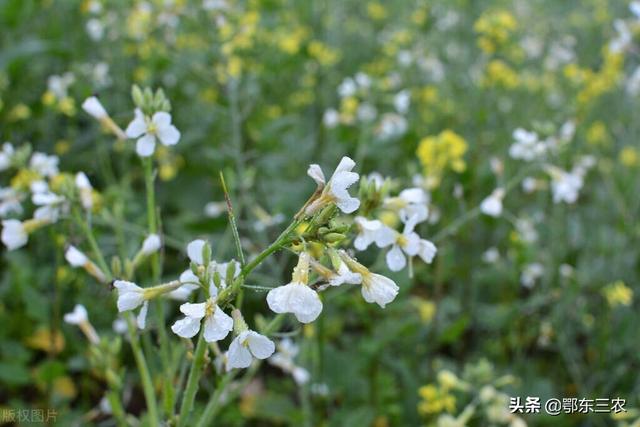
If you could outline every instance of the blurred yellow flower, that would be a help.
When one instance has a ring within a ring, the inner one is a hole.
[[[592,123],[588,128],[586,132],[586,140],[588,144],[596,146],[603,146],[608,145],[610,141],[610,137],[606,125],[601,121],[599,120]]]
[[[608,303],[612,307],[614,307],[622,305],[627,306],[631,305],[633,298],[633,290],[627,286],[626,286],[624,282],[620,280],[616,281],[607,285],[603,288],[602,292]]]
[[[484,86],[498,86],[507,89],[513,89],[519,85],[520,80],[518,74],[507,64],[501,60],[492,60],[487,65],[484,77],[482,82]]]
[[[466,164],[463,157],[468,148],[466,141],[459,135],[452,131],[447,129],[437,135],[423,138],[420,142],[417,149],[417,156],[424,170],[424,174],[433,182],[433,187],[437,186],[444,173],[448,168],[456,172],[462,172],[466,169]]]
[[[631,146],[626,146],[622,148],[619,154],[619,160],[624,166],[631,167],[635,167],[640,165],[640,154],[639,150],[635,147]]]
[[[65,346],[65,342],[64,338],[59,330],[53,331],[48,327],[39,327],[31,336],[26,339],[26,343],[29,347],[47,352],[51,352],[56,354],[62,351]]]
[[[418,393],[423,400],[418,404],[418,411],[424,415],[440,413],[444,411],[451,413],[455,410],[456,404],[455,396],[449,393],[449,390],[443,387],[439,387],[434,384],[429,384],[419,388]]]
[[[379,2],[369,2],[367,5],[367,13],[370,18],[375,21],[379,21],[385,19],[387,16],[387,11],[383,5]]]

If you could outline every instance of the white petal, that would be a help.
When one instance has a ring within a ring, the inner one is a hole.
[[[420,249],[420,238],[417,233],[412,233],[405,235],[406,241],[402,249],[407,255],[412,256],[417,255]]]
[[[191,338],[197,334],[200,328],[200,319],[193,318],[188,316],[177,321],[173,324],[171,328],[174,333],[179,336],[185,338]]]
[[[350,158],[346,156],[344,156],[341,160],[339,164],[336,168],[334,174],[341,172],[347,171],[351,171],[355,166],[356,165],[354,161]]]
[[[289,285],[280,286],[273,289],[268,292],[267,297],[267,302],[269,307],[273,312],[278,313],[283,313],[287,312],[287,301],[291,290],[294,285],[288,284]]]
[[[386,261],[388,266],[391,271],[399,271],[403,269],[406,265],[406,259],[402,251],[398,245],[393,245],[393,247],[387,252],[386,257]]]
[[[136,153],[141,157],[147,157],[151,156],[154,152],[155,148],[155,136],[150,134],[146,134],[138,139],[136,145]]]
[[[23,246],[27,243],[28,239],[28,235],[25,231],[21,221],[13,219],[2,221],[3,229],[2,228],[1,240],[9,250],[13,250]]]
[[[96,119],[100,120],[108,115],[106,111],[100,102],[95,96],[91,96],[84,101],[82,105],[83,110],[92,116]]]
[[[233,328],[233,319],[216,306],[213,315],[206,318],[204,328],[204,337],[205,341],[210,342],[217,341],[225,338]]]
[[[146,325],[146,320],[148,309],[149,302],[145,301],[137,317],[137,325],[139,329],[145,329]]]
[[[202,319],[205,315],[206,303],[185,303],[180,306],[180,311],[187,316],[196,319]]]
[[[181,136],[181,134],[177,128],[173,125],[169,125],[164,127],[159,127],[157,134],[160,141],[163,145],[167,146],[171,146],[177,144]]]
[[[256,358],[261,359],[265,359],[269,357],[273,354],[275,350],[275,343],[265,336],[253,331],[250,331],[249,335],[247,339],[249,348],[251,352]]]
[[[186,270],[180,275],[179,280],[182,283],[186,283],[195,284],[199,283],[199,280],[197,276],[189,269],[187,270]]]
[[[76,304],[73,311],[64,315],[64,321],[67,323],[76,325],[84,322],[88,321],[88,314],[86,308],[80,304]]]
[[[118,292],[117,306],[120,313],[121,312],[135,309],[143,303],[143,289],[131,282],[120,280],[115,280],[114,285]]]
[[[437,252],[437,248],[432,242],[428,240],[422,239],[420,242],[420,248],[418,254],[425,263],[431,263]]]
[[[77,188],[82,189],[92,189],[91,183],[90,182],[87,176],[84,172],[80,172],[76,174],[75,179],[75,183]]]
[[[85,254],[84,254],[75,247],[70,245],[65,254],[65,258],[71,266],[76,267],[81,267],[86,264],[88,260]]]
[[[161,127],[166,126],[171,124],[171,116],[169,113],[160,111],[162,112],[156,112],[152,117],[152,121],[156,126],[157,127]]]
[[[141,251],[147,255],[154,253],[159,250],[161,246],[161,242],[160,237],[156,234],[151,234],[144,240]]]
[[[376,302],[380,307],[384,308],[386,304],[394,300],[398,293],[399,288],[398,287],[393,280],[379,274],[371,273],[363,285],[361,290],[363,297],[367,302],[371,303]]]
[[[319,186],[324,186],[326,182],[324,174],[322,170],[319,165],[315,164],[311,164],[308,169],[307,171],[307,175],[311,177],[318,185]]]
[[[344,213],[348,214],[352,213],[358,209],[360,205],[360,200],[352,197],[344,198],[337,201],[336,204],[340,210]]]
[[[332,177],[331,184],[331,188],[333,193],[337,196],[344,193],[348,188],[359,180],[359,175],[354,172],[338,172]]]
[[[383,226],[376,232],[375,237],[375,243],[379,248],[383,248],[392,244],[395,242],[398,234],[396,231],[387,226]]]
[[[205,244],[205,241],[201,239],[197,239],[189,243],[187,247],[187,254],[190,260],[198,265],[202,265],[204,261],[202,256],[203,248]]]
[[[227,369],[240,368],[245,368],[249,367],[253,359],[251,354],[248,348],[244,346],[241,340],[241,336],[240,335],[232,341],[227,354]]]
[[[321,313],[323,306],[321,301],[317,293],[306,285],[294,284],[295,287],[293,291],[290,295],[289,304],[289,309],[301,323],[309,323],[315,320]]]
[[[138,109],[136,109],[134,115],[135,113],[135,118],[127,127],[125,131],[126,136],[130,138],[137,138],[147,131],[147,127],[143,113]]]

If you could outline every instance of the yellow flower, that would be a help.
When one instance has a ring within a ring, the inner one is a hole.
[[[27,338],[26,343],[29,347],[47,352],[58,353],[64,349],[65,345],[64,337],[62,335],[59,330],[53,331],[47,327],[39,327],[31,336]]]
[[[381,3],[377,2],[371,2],[367,4],[367,13],[370,18],[375,21],[379,21],[384,20],[387,16],[387,11]]]
[[[605,286],[602,291],[603,294],[608,303],[612,307],[614,307],[622,305],[627,306],[631,305],[633,298],[633,290],[625,285],[623,281],[619,280]]]
[[[640,153],[638,149],[632,146],[626,146],[619,152],[619,160],[624,166],[631,167],[635,167],[640,165]]]
[[[434,317],[436,313],[436,304],[432,301],[420,297],[416,297],[412,299],[413,305],[417,308],[419,316],[422,322],[426,324],[430,323]]]
[[[424,169],[424,173],[434,187],[438,185],[442,176],[447,169],[451,169],[455,172],[462,172],[466,169],[466,164],[463,157],[466,152],[468,147],[466,141],[461,136],[450,130],[446,130],[437,135],[425,137],[421,140],[417,149],[417,156]]]
[[[7,120],[12,121],[18,121],[28,119],[31,115],[31,111],[30,107],[23,103],[18,103],[13,109],[9,111]]]
[[[598,145],[603,146],[608,145],[610,141],[610,137],[608,133],[607,128],[604,122],[598,120],[592,123],[589,127],[586,132],[586,138],[587,142],[591,145],[597,146]]]
[[[314,40],[309,43],[308,48],[309,54],[315,59],[323,66],[330,66],[336,63],[339,56],[337,52],[320,41]]]
[[[10,183],[11,187],[17,190],[28,190],[32,182],[36,181],[41,179],[41,176],[36,172],[29,169],[20,169],[12,179]]]
[[[519,76],[511,67],[501,60],[493,60],[488,63],[483,81],[483,85],[488,86],[499,86],[508,89],[513,89],[519,85]]]
[[[511,39],[513,34],[517,27],[517,22],[515,18],[509,11],[503,10],[485,11],[474,24],[474,30],[478,35],[478,45],[485,53],[490,54],[494,53],[498,48],[508,43]]]

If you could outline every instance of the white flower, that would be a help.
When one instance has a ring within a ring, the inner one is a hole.
[[[120,317],[118,317],[113,321],[112,325],[112,329],[118,334],[124,334],[126,333],[128,329],[126,320]]]
[[[414,230],[417,223],[418,216],[413,216],[406,221],[402,234],[388,227],[384,226],[378,239],[379,247],[385,247],[391,244],[391,249],[387,252],[386,257],[387,264],[392,271],[401,271],[406,265],[406,259],[405,254],[410,257],[418,255],[427,263],[431,263],[436,254],[437,250],[433,243],[420,237]]]
[[[328,128],[334,128],[339,124],[340,120],[340,116],[338,112],[334,109],[328,109],[324,112],[323,117],[323,124]]]
[[[48,90],[52,92],[56,97],[56,98],[61,99],[67,97],[68,93],[68,89],[71,84],[75,81],[75,76],[70,72],[66,72],[62,76],[54,75],[50,76],[47,81],[47,86]]]
[[[101,40],[104,34],[104,25],[98,18],[92,18],[87,21],[86,25],[86,29],[87,33],[92,40],[97,41]]]
[[[369,220],[361,216],[357,216],[354,220],[357,226],[357,235],[354,241],[354,246],[357,250],[362,251],[366,250],[368,246],[377,241],[380,236],[380,232],[384,226],[382,222],[378,220]]]
[[[227,207],[226,202],[222,201],[216,202],[212,201],[207,203],[204,208],[204,213],[206,217],[212,218],[216,218],[226,212]]]
[[[91,96],[84,101],[82,105],[83,110],[96,119],[101,120],[109,116],[107,112],[97,97]]]
[[[377,115],[377,111],[375,107],[369,103],[363,101],[358,107],[357,112],[357,116],[359,120],[366,123],[371,122],[375,119]]]
[[[65,254],[65,258],[69,263],[72,267],[82,267],[89,261],[86,255],[79,250],[73,246],[69,246]]]
[[[416,222],[421,222],[427,219],[428,215],[428,210],[429,196],[422,188],[415,187],[402,190],[397,197],[387,198],[384,202],[384,206],[397,212],[402,220],[405,221],[412,217],[416,216]]]
[[[2,146],[2,150],[0,152],[0,171],[4,171],[10,167],[15,151],[13,145],[6,141]]]
[[[316,291],[307,286],[309,269],[310,257],[306,252],[300,254],[298,263],[293,272],[292,281],[288,284],[270,290],[267,296],[267,302],[271,310],[277,313],[293,313],[298,320],[303,323],[309,323],[315,320],[321,312],[323,307],[322,303]]]
[[[366,73],[362,72],[358,72],[355,76],[355,80],[358,86],[364,89],[368,89],[371,85],[371,79]]]
[[[482,256],[482,259],[485,263],[492,264],[498,261],[500,257],[500,253],[496,247],[491,247],[485,251]]]
[[[382,275],[371,272],[364,266],[352,258],[343,250],[338,252],[342,259],[348,266],[351,270],[360,274],[362,278],[362,284],[361,293],[366,302],[371,303],[376,303],[383,308],[389,303],[393,301],[398,294],[399,288],[393,280]]]
[[[181,286],[165,295],[169,298],[177,300],[185,301],[190,295],[193,291],[199,288],[199,279],[190,269],[186,270],[180,275],[179,279]]]
[[[614,20],[614,28],[617,34],[616,38],[610,41],[609,48],[612,53],[619,53],[625,50],[629,47],[633,40],[633,35],[626,22],[620,19]]]
[[[133,310],[140,306],[145,300],[144,289],[132,282],[121,280],[114,281],[114,286],[118,291],[117,307],[119,312]]]
[[[325,177],[319,165],[315,164],[310,165],[307,173],[318,185],[322,190],[321,196],[312,203],[306,208],[306,213],[310,215],[330,203],[335,203],[341,211],[348,214],[353,212],[359,208],[361,202],[356,198],[350,196],[347,190],[350,186],[357,182],[359,178],[358,174],[351,171],[355,166],[355,162],[350,158],[345,156],[341,160],[328,183],[325,184]]]
[[[175,322],[171,328],[174,333],[183,338],[191,338],[197,334],[200,329],[202,320],[204,319],[204,339],[208,342],[218,341],[224,339],[233,328],[233,319],[221,310],[215,303],[215,299],[212,297],[207,302],[194,304],[190,303],[185,303],[180,306],[180,311],[186,316]]]
[[[550,174],[552,179],[551,186],[554,203],[564,202],[570,204],[575,203],[578,197],[579,192],[583,185],[583,181],[582,170],[571,172],[567,172],[555,167],[550,166],[546,169]]]
[[[547,145],[542,141],[540,141],[538,135],[534,132],[530,132],[518,127],[513,133],[513,137],[515,141],[511,146],[509,150],[509,154],[512,158],[527,161],[531,161],[541,157],[546,153]]]
[[[93,207],[93,199],[92,192],[93,188],[88,178],[84,172],[80,172],[76,174],[75,181],[76,187],[78,188],[82,205],[84,209],[89,210]]]
[[[532,263],[525,266],[522,272],[520,280],[522,285],[528,288],[532,288],[537,280],[543,276],[544,272],[544,267],[539,263]]]
[[[128,126],[125,132],[127,137],[135,139],[137,138],[136,151],[139,156],[144,157],[151,156],[154,152],[157,138],[164,146],[171,146],[177,144],[180,138],[180,133],[176,127],[171,124],[171,115],[166,112],[156,112],[150,119],[144,115],[140,109],[136,109],[134,119]]]
[[[505,194],[504,189],[500,188],[497,188],[488,196],[481,202],[480,207],[481,212],[486,215],[494,217],[498,217],[502,214],[503,206],[502,201]]]
[[[340,258],[334,249],[329,249],[329,255],[333,267],[335,271],[323,265],[314,259],[310,258],[311,265],[315,271],[327,281],[327,284],[318,287],[318,291],[321,291],[325,289],[329,286],[340,286],[343,284],[360,284],[362,281],[362,276],[358,273],[352,272],[349,268]]]
[[[23,194],[10,187],[2,188],[0,186],[0,218],[5,217],[12,213],[21,214],[23,210],[22,208],[21,201],[23,197]]]
[[[88,313],[85,307],[80,304],[76,304],[73,311],[64,315],[64,321],[69,324],[76,325],[83,323],[88,321]]]
[[[632,1],[629,5],[629,10],[635,15],[636,19],[640,19],[640,1]]]
[[[3,220],[2,223],[3,227],[1,236],[1,240],[10,251],[24,246],[28,241],[28,234],[26,231],[22,222],[15,219],[11,219],[7,220]]]
[[[95,330],[89,321],[88,316],[87,310],[84,306],[80,304],[76,304],[73,311],[69,313],[65,314],[63,318],[66,323],[78,326],[92,344],[99,344],[99,338]]]
[[[59,158],[54,155],[49,156],[43,153],[38,152],[34,152],[30,160],[30,168],[42,176],[47,177],[51,177],[57,175],[59,172],[58,168]]]
[[[187,247],[187,254],[190,260],[195,263],[202,266],[204,262],[203,257],[203,249],[206,243],[203,239],[198,239],[189,243]]]
[[[401,136],[406,132],[408,128],[408,124],[406,119],[402,116],[398,114],[394,113],[386,113],[382,115],[379,125],[376,130],[377,135],[384,140],[390,139]]]
[[[67,210],[67,207],[65,203],[66,199],[64,197],[54,193],[49,190],[45,182],[37,182],[32,184],[31,188],[33,192],[32,195],[32,202],[38,207],[34,213],[34,218],[40,220],[53,223],[57,221],[61,213]]]
[[[271,365],[278,367],[292,376],[298,385],[302,385],[309,381],[310,376],[309,372],[305,369],[296,365],[293,360],[299,352],[299,348],[288,337],[278,343],[277,348],[278,351],[269,358],[268,361]]]
[[[145,238],[142,245],[141,252],[146,255],[150,255],[156,252],[160,249],[161,245],[160,237],[156,234],[151,234]]]
[[[332,276],[329,280],[329,284],[332,286],[339,286],[343,284],[362,284],[362,277],[360,273],[356,273],[351,271],[344,262],[340,262],[340,264],[336,272]]]
[[[410,93],[408,90],[404,90],[394,95],[393,101],[394,107],[398,113],[402,114],[406,114],[408,112],[410,104]]]
[[[249,367],[254,357],[258,359],[265,359],[271,356],[275,350],[275,344],[268,338],[252,330],[248,330],[241,333],[234,339],[230,345],[227,357],[227,369],[240,368],[245,368]]]
[[[338,93],[341,98],[348,97],[354,95],[357,89],[357,86],[353,79],[349,77],[346,77],[339,86],[338,89]]]
[[[371,303],[377,303],[381,308],[385,308],[386,304],[392,302],[398,294],[399,288],[393,280],[379,274],[369,272],[369,274],[363,274],[363,281],[361,291],[362,295],[366,302]]]

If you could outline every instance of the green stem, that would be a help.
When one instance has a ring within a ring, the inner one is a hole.
[[[102,270],[108,282],[111,281],[112,277],[110,269],[107,264],[93,233],[92,229],[89,224],[88,221],[83,218],[77,207],[73,207],[73,215],[76,221],[80,226],[84,234],[88,241],[92,251],[96,259],[98,264]]]
[[[197,427],[209,427],[213,425],[212,420],[215,415],[220,408],[221,396],[226,390],[227,386],[235,376],[238,371],[233,371],[225,374],[219,383],[214,393],[210,398],[197,424]],[[257,372],[262,361],[256,361],[242,379],[242,385],[234,389],[233,393],[228,397],[227,401],[231,401],[233,397],[241,392]],[[272,319],[272,321],[261,331],[264,335],[268,335],[276,329],[284,318],[284,314],[279,314]]]
[[[203,326],[201,331],[193,358],[192,366],[188,377],[184,395],[181,405],[179,415],[178,426],[181,427],[188,425],[188,419],[192,410],[196,394],[198,389],[198,385],[204,365],[204,357],[206,352],[207,344],[204,338],[204,328]]]
[[[129,313],[126,317],[129,333],[131,346],[141,379],[144,394],[147,405],[147,407],[150,425],[155,426],[159,425],[158,413],[154,389],[146,360],[141,348],[139,338],[132,318]]]
[[[111,411],[119,427],[126,427],[127,425],[125,412],[121,403],[119,395],[117,391],[113,390],[107,394],[107,399],[111,407]]]
[[[165,327],[164,301],[160,298],[155,305],[156,307],[155,313],[158,324],[158,334],[160,346],[160,354],[163,370],[167,375],[163,380],[164,387],[163,394],[163,408],[167,414],[172,413],[174,404],[174,394],[168,379],[168,375],[170,367],[169,342]],[[158,228],[158,220],[156,214],[156,206],[154,181],[153,162],[151,158],[142,159],[144,168],[147,208],[147,218],[149,234],[157,234]],[[161,264],[158,252],[151,254],[151,261],[152,277],[153,283],[159,283],[161,274]]]

